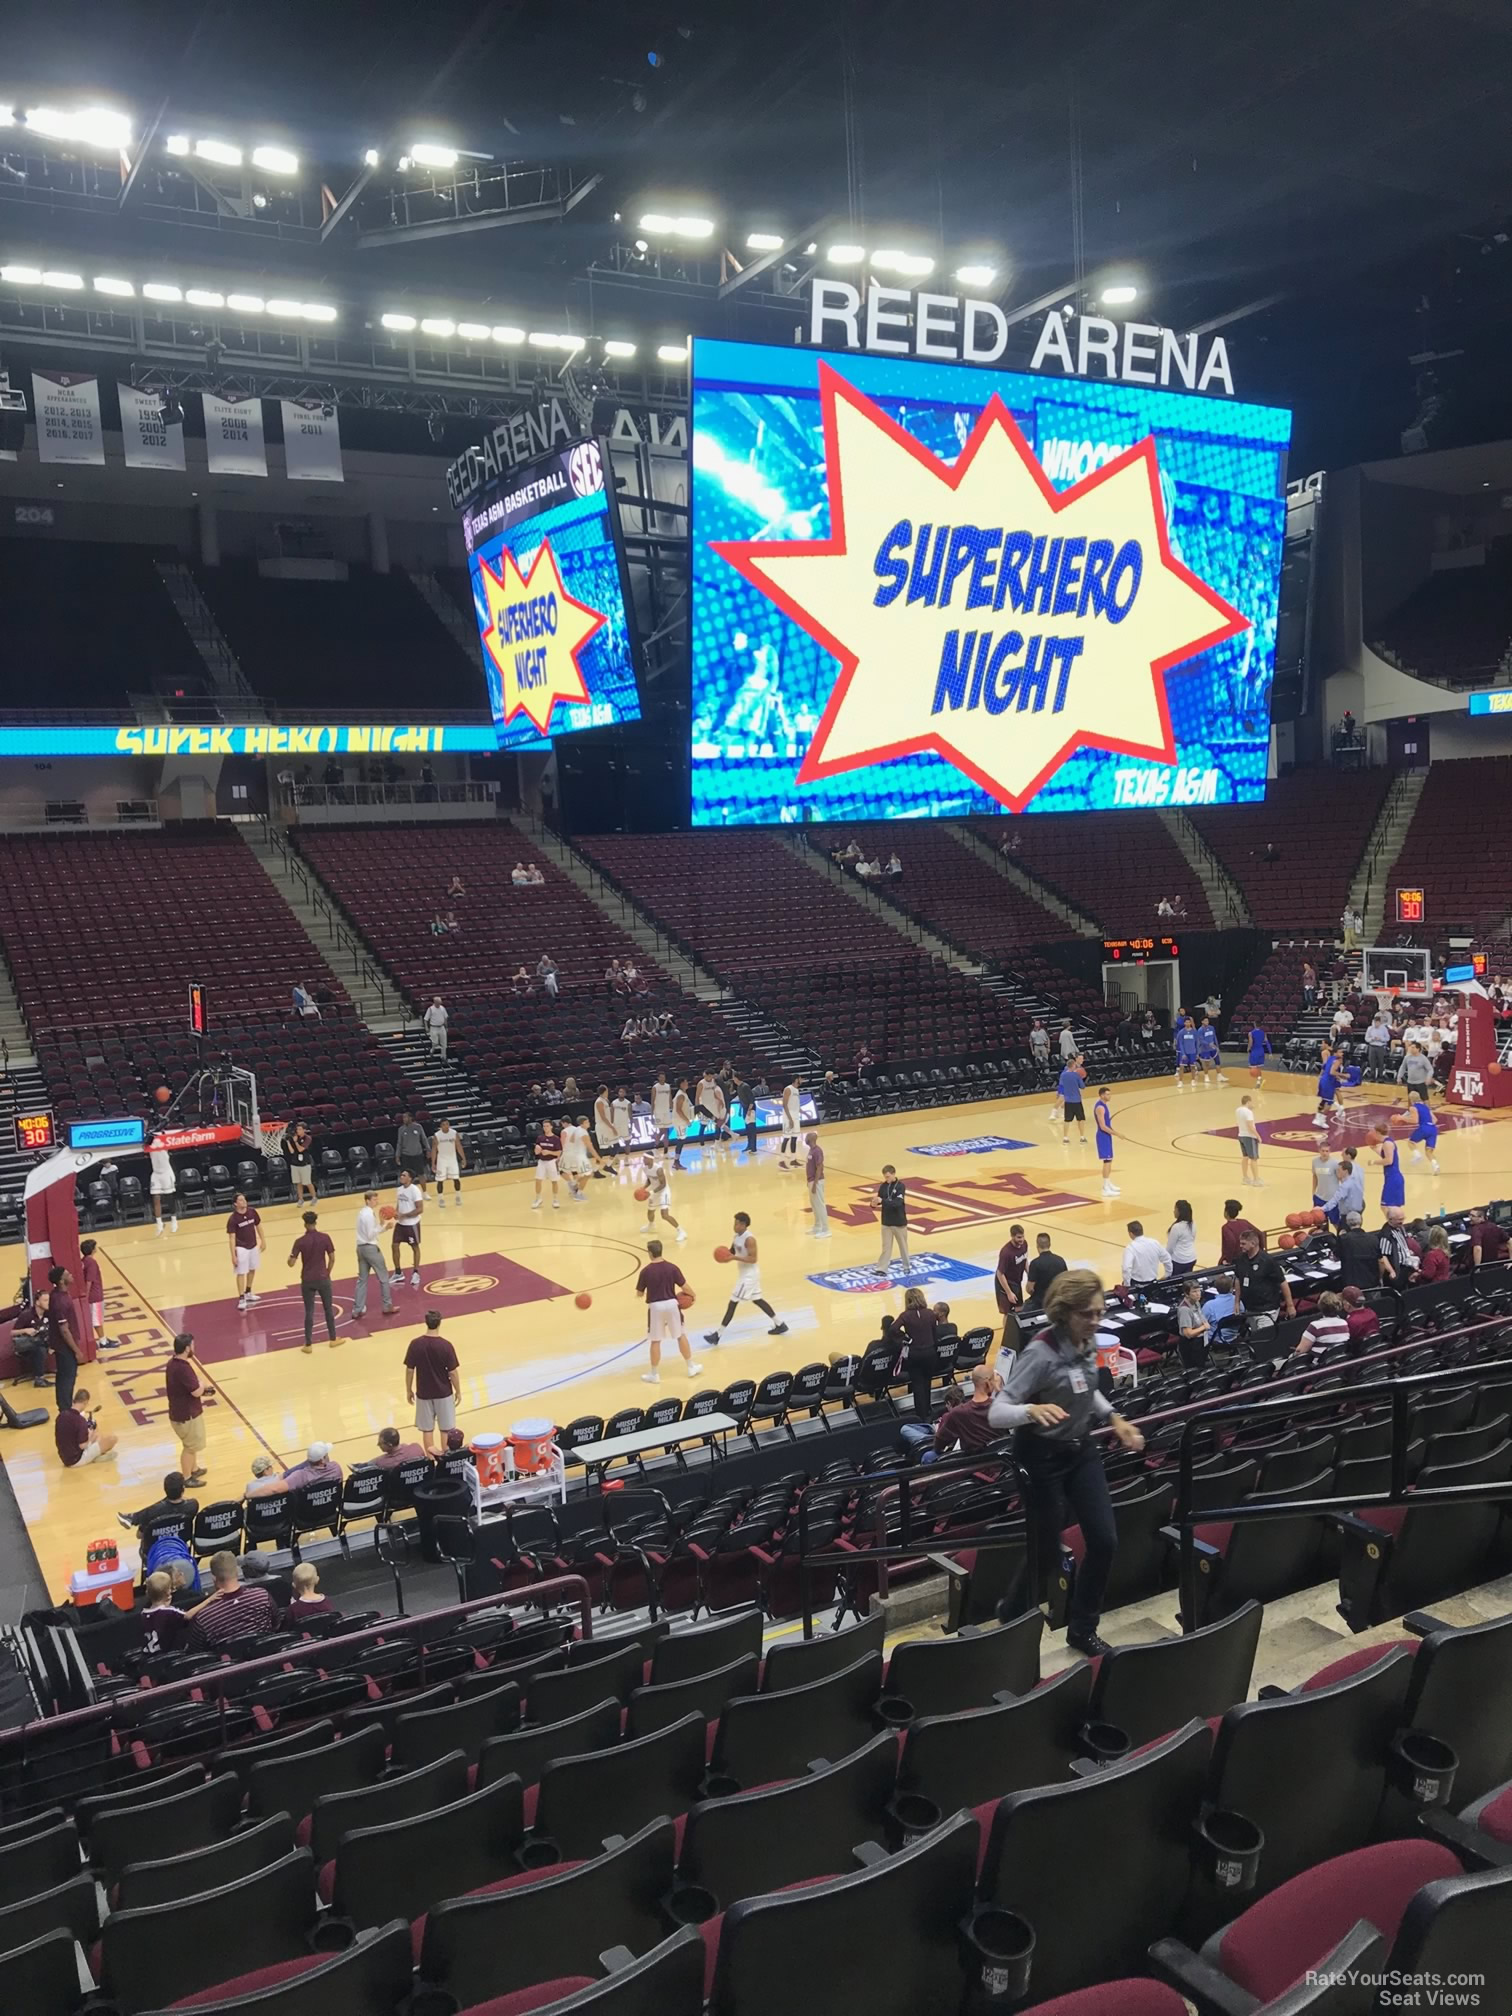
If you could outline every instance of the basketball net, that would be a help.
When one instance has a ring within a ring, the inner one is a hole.
[[[289,1122],[260,1122],[257,1129],[260,1140],[253,1139],[250,1144],[261,1151],[265,1156],[274,1157],[281,1153]],[[252,1129],[244,1129],[244,1139],[252,1134]]]

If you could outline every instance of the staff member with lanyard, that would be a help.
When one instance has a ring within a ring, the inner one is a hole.
[[[1095,1428],[1110,1426],[1121,1445],[1136,1452],[1145,1446],[1139,1430],[1116,1413],[1098,1387],[1093,1339],[1105,1309],[1102,1285],[1095,1272],[1078,1268],[1058,1274],[1043,1294],[1048,1326],[1025,1347],[989,1413],[989,1424],[999,1435],[1015,1431],[1015,1456],[1022,1469],[1034,1530],[1036,1595],[1040,1598],[1057,1559],[1062,1531],[1071,1517],[1082,1531],[1085,1551],[1074,1581],[1067,1644],[1090,1658],[1109,1649],[1098,1633],[1103,1597],[1116,1550],[1117,1532],[1101,1451],[1091,1437]]]

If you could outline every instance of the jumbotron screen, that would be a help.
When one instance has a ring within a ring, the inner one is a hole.
[[[625,583],[601,452],[595,440],[586,440],[512,469],[482,493],[463,515],[463,529],[489,698],[501,750],[542,749],[557,735],[641,718]]]
[[[1078,810],[1259,800],[1265,795],[1290,419],[1286,410],[1120,383],[723,341],[697,341],[692,359],[692,823],[712,825]]]

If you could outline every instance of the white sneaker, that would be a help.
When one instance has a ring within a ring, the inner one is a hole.
[[[445,1200],[438,1197],[437,1201],[438,1209],[445,1211],[446,1207]]]
[[[686,1228],[679,1227],[676,1234],[676,1243],[686,1243],[687,1237],[687,1233]]]
[[[701,1363],[689,1361],[687,1368],[687,1374],[689,1378],[697,1378],[703,1373],[703,1367]]]
[[[238,1311],[244,1311],[247,1306],[246,1297],[239,1297],[236,1304]]]
[[[1433,1174],[1438,1175],[1440,1172],[1440,1165],[1436,1158],[1430,1161],[1430,1167]]]
[[[1217,1082],[1222,1085],[1226,1085],[1230,1082],[1227,1078],[1225,1074],[1219,1073],[1217,1076]]]
[[[653,1384],[661,1384],[660,1372],[654,1368],[645,1371],[640,1375],[643,1382]]]
[[[541,1207],[541,1202],[540,1198],[534,1199],[530,1208],[533,1210],[539,1210]]]
[[[1414,1164],[1424,1160],[1422,1152],[1419,1148],[1418,1150],[1414,1150],[1410,1158],[1410,1163]]]
[[[158,1219],[154,1221],[155,1227],[155,1236],[162,1237],[164,1229],[162,1220]]]
[[[178,1220],[177,1215],[173,1215],[168,1219],[168,1223],[170,1232],[176,1232],[178,1224]]]
[[[1321,1114],[1314,1114],[1312,1122],[1313,1127],[1326,1131],[1328,1124],[1327,1119]]]
[[[1113,1185],[1105,1182],[1102,1186],[1102,1195],[1105,1197],[1112,1197],[1118,1194]]]
[[[246,1306],[250,1307],[258,1304],[262,1298],[258,1295],[254,1293],[249,1293],[244,1298]]]
[[[417,1268],[411,1275],[411,1285],[415,1287],[420,1287],[420,1274]]]

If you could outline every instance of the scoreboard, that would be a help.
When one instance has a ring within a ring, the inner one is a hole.
[[[1179,941],[1169,937],[1144,936],[1129,938],[1107,939],[1103,940],[1103,955],[1106,963],[1147,963],[1152,960],[1161,961],[1179,959]]]
[[[52,1149],[56,1144],[54,1117],[50,1108],[24,1113],[17,1112],[14,1121],[15,1147],[24,1152],[42,1152]]]
[[[1398,887],[1396,891],[1396,921],[1400,924],[1419,924],[1425,921],[1425,890],[1421,887]]]

